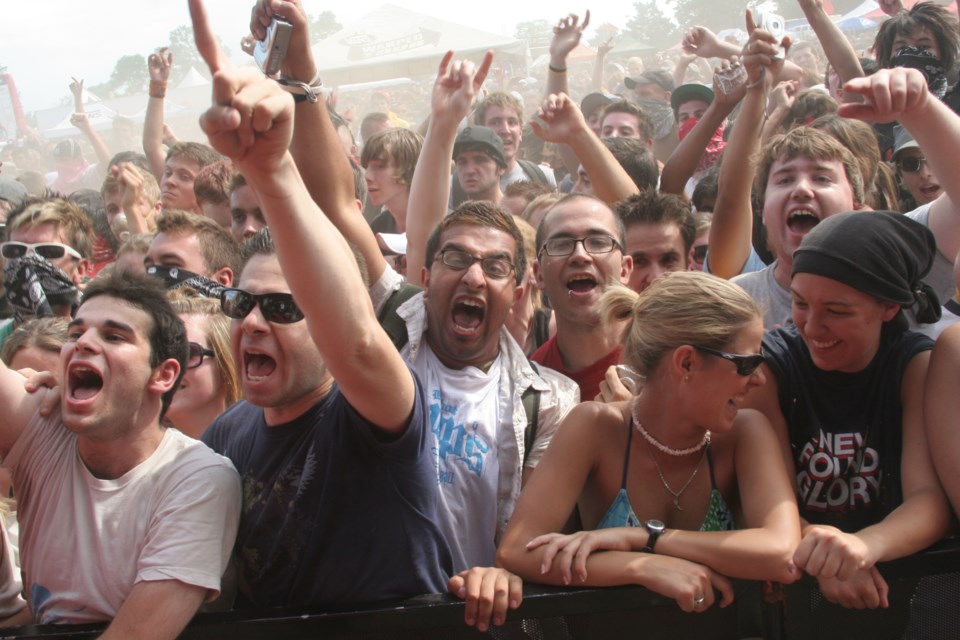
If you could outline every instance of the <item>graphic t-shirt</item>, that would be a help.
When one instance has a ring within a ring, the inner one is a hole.
[[[795,325],[766,333],[763,339],[763,347],[778,387],[779,403],[787,425],[796,472],[797,495],[801,516],[813,524],[828,524],[850,533],[879,522],[902,502],[900,465],[902,449],[902,421],[901,384],[906,367],[914,356],[932,348],[932,341],[923,335],[907,331],[901,333],[891,326],[883,327],[878,353],[864,370],[854,373],[819,370],[814,364]]]

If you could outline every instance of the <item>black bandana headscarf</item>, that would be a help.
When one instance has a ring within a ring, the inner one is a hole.
[[[14,309],[16,322],[21,323],[30,319],[54,316],[53,307],[69,305],[74,308],[79,302],[79,291],[69,276],[62,270],[36,254],[28,254],[21,258],[7,260],[4,270],[4,284],[8,301]]]
[[[891,61],[892,66],[917,69],[923,74],[927,82],[928,90],[942,101],[949,88],[946,76],[941,61],[925,48],[908,46],[902,48],[893,55]]]
[[[221,292],[227,287],[209,278],[182,268],[159,265],[151,265],[146,268],[147,274],[160,279],[168,291],[186,287],[195,290],[200,296],[219,300]]]

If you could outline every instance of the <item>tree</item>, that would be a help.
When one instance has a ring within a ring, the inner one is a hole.
[[[173,64],[171,70],[169,84],[174,87],[189,71],[192,66],[203,74],[208,76],[207,67],[196,48],[192,27],[185,25],[181,25],[170,32],[170,41],[167,46],[173,57]]]
[[[620,28],[608,22],[605,22],[596,28],[593,35],[588,41],[589,45],[595,49],[600,45],[612,38],[615,44],[617,37],[621,32]]]
[[[309,26],[311,41],[313,43],[323,40],[342,29],[342,25],[338,21],[335,15],[332,11],[326,10],[316,16],[309,16]]]
[[[701,0],[675,0],[675,17],[682,30],[695,26],[705,26],[716,32],[724,29],[736,27],[744,28],[744,15],[745,3],[741,0],[712,0],[708,3]]]
[[[124,96],[136,95],[145,91],[149,78],[146,60],[143,55],[134,54],[123,56],[117,60],[107,84],[112,94]]]
[[[635,5],[636,15],[628,21],[625,35],[635,41],[662,50],[676,44],[682,36],[682,31],[674,20],[665,13],[660,3],[655,0],[638,0]]]

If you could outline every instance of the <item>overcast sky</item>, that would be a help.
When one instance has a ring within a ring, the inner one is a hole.
[[[190,22],[186,0],[98,0],[92,3],[73,0],[36,0],[30,3],[4,0],[0,23],[0,62],[13,76],[26,111],[31,111],[57,105],[69,92],[70,77],[83,78],[88,86],[108,80],[116,59],[129,54],[148,55],[156,46],[167,43],[170,30]],[[553,23],[567,12],[582,12],[584,8],[556,4],[556,9],[549,14],[541,13],[546,3],[525,3],[514,0],[471,0],[456,2],[433,0],[395,0],[394,4],[450,21],[499,34],[512,36],[516,22],[541,18]],[[205,0],[216,34],[237,54],[240,37],[248,31],[251,0]],[[346,24],[370,12],[385,3],[378,0],[356,0],[351,2],[325,3],[318,0],[304,0],[306,11],[315,15],[327,9],[333,10],[341,24]],[[634,12],[633,0],[607,0],[599,12],[593,11],[591,25],[609,22],[622,27]]]

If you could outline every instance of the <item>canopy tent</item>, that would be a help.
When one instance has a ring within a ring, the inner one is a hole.
[[[435,74],[440,61],[446,51],[454,50],[458,56],[479,61],[485,50],[492,49],[499,62],[511,61],[523,66],[526,56],[526,46],[524,42],[437,19],[387,3],[367,15],[349,24],[313,47],[314,58],[321,63],[323,71],[322,81],[328,86],[367,82],[398,77],[412,77]]]

